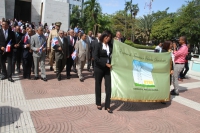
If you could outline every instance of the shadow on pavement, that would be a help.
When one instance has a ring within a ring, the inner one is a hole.
[[[162,104],[161,102],[130,102],[116,101],[112,101],[111,104],[111,109],[115,111],[140,111],[151,110],[155,110],[165,108],[171,105],[171,101],[166,102],[166,104]]]
[[[0,106],[0,127],[1,127],[13,124],[17,121],[18,121],[18,120],[20,116],[23,111],[18,108],[16,108],[9,106]]]

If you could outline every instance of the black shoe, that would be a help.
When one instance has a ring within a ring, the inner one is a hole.
[[[58,81],[61,81],[61,78],[58,78]]]
[[[11,78],[8,78],[8,81],[13,82],[15,81]]]
[[[53,67],[50,67],[50,71],[54,71]]]
[[[108,113],[113,113],[113,111],[111,109],[107,108],[104,109],[108,111]]]
[[[97,106],[98,111],[99,110],[102,110],[102,106]]]
[[[82,78],[81,77],[80,82],[84,82],[84,79]]]
[[[172,95],[178,96],[179,94],[179,92],[178,92],[174,89],[169,93]]]
[[[26,76],[28,77],[26,78],[30,80],[32,78],[30,76]]]
[[[70,75],[69,76],[68,74],[67,79],[70,79]]]
[[[40,79],[46,82],[47,80],[47,78],[42,78]]]
[[[7,77],[3,76],[2,75],[1,80],[3,80],[7,79]]]
[[[40,78],[38,77],[34,77],[34,80],[38,80]]]

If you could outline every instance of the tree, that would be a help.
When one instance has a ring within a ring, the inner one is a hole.
[[[88,1],[84,2],[84,14],[83,12],[84,18],[86,21],[84,21],[86,25],[85,24],[85,28],[88,30],[86,31],[93,29],[94,25],[97,24],[98,20],[98,14],[101,14],[101,9],[100,4],[96,1],[98,0],[86,0]]]
[[[196,46],[198,46],[200,48],[199,44],[200,38],[199,39],[200,33],[200,0],[194,0],[190,2],[187,2],[189,3],[185,6],[184,6],[179,10],[178,15],[175,19],[174,28],[176,28],[177,34],[178,36],[182,36],[182,35],[186,36],[189,42],[192,45],[196,44]]]
[[[137,29],[135,33],[136,39],[138,39],[142,38],[142,42],[145,43],[150,40],[150,37],[153,24],[155,20],[153,16],[151,15],[144,15],[144,16],[139,18],[136,23],[136,29]]]
[[[80,20],[81,16],[81,9],[80,11],[78,6],[74,6],[72,10],[72,14],[70,16],[70,23],[71,27],[74,27],[80,24],[81,18]]]
[[[127,15],[129,11],[130,13],[130,14],[131,20],[134,14],[134,20],[135,18],[135,17],[137,14],[139,10],[139,8],[137,4],[132,4],[132,0],[125,3],[125,9],[124,9],[126,13],[126,18],[127,20]],[[131,28],[131,32],[132,30],[131,35],[131,40],[134,41],[134,35],[133,28],[135,23],[133,21]]]

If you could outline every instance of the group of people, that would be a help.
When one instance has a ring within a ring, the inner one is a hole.
[[[170,86],[172,81],[174,88],[170,93],[172,95],[179,95],[179,88],[178,81],[179,81],[186,77],[185,76],[187,73],[189,69],[188,64],[188,60],[192,59],[191,58],[190,51],[190,44],[187,44],[187,41],[185,36],[181,36],[179,39],[179,40],[178,44],[174,42],[170,41],[165,41],[164,43],[160,43],[155,49],[155,52],[160,52],[158,53],[165,52],[171,52],[172,58],[172,62],[170,68]]]
[[[15,66],[17,66],[17,72],[20,73],[21,60],[22,60],[23,74],[23,78],[31,79],[31,67],[34,72],[34,80],[39,80],[39,65],[40,65],[41,72],[40,80],[47,81],[45,65],[45,59],[48,54],[49,60],[50,70],[55,72],[58,81],[62,80],[61,73],[66,66],[66,75],[67,79],[70,79],[71,73],[69,72],[74,71],[78,75],[80,82],[84,82],[84,78],[82,74],[83,69],[87,61],[87,70],[93,73],[95,80],[95,89],[96,101],[97,109],[102,110],[101,99],[101,91],[102,79],[105,78],[105,89],[106,95],[105,104],[105,108],[109,113],[113,113],[110,108],[111,86],[111,80],[110,69],[112,68],[111,63],[111,59],[113,44],[114,39],[122,42],[126,41],[121,36],[121,34],[118,30],[116,33],[116,37],[113,38],[111,31],[105,31],[101,33],[97,33],[96,38],[90,30],[87,35],[82,31],[75,27],[75,32],[72,28],[66,33],[60,29],[62,22],[56,22],[51,30],[47,30],[44,26],[40,25],[33,30],[31,27],[27,26],[25,27],[26,33],[25,31],[24,35],[20,29],[20,22],[17,26],[16,24],[14,32],[10,27],[10,22],[3,20],[1,24],[0,33],[0,72],[2,72],[1,80],[9,79],[7,81],[14,82],[11,75],[15,73]],[[171,52],[173,62],[171,66],[171,72],[170,81],[172,80],[174,88],[170,93],[173,95],[179,95],[178,79],[186,74],[188,72],[181,72],[187,63],[186,57],[188,54],[188,45],[186,45],[186,37],[183,36],[179,38],[179,47],[174,43],[167,41],[157,47],[155,51],[158,52]],[[8,64],[6,69],[6,59]],[[43,31],[46,30],[46,33]]]
[[[84,78],[82,74],[83,68],[87,61],[87,70],[93,73],[95,80],[95,84],[96,104],[98,109],[101,110],[102,109],[101,102],[101,87],[102,79],[105,78],[106,100],[105,104],[105,108],[109,113],[113,113],[110,109],[111,85],[111,80],[110,69],[112,68],[111,63],[112,45],[113,39],[123,42],[125,41],[121,36],[121,32],[116,32],[116,36],[114,39],[110,31],[105,31],[101,33],[97,33],[96,38],[90,30],[87,35],[80,30],[75,32],[73,29],[70,29],[67,34],[64,31],[60,30],[61,22],[56,22],[53,29],[48,32],[44,33],[44,26],[33,27],[35,28],[33,31],[32,27],[26,26],[25,29],[26,31],[23,35],[20,25],[22,23],[17,24],[13,30],[10,25],[10,22],[4,20],[1,22],[0,33],[0,64],[1,80],[9,79],[7,81],[14,82],[12,76],[15,72],[16,69],[18,73],[22,72],[20,70],[21,63],[23,70],[23,79],[31,79],[31,68],[34,73],[34,80],[39,80],[39,65],[41,73],[40,80],[47,81],[46,73],[45,68],[45,59],[48,52],[49,60],[50,70],[54,71],[59,82],[62,78],[61,73],[66,66],[66,76],[69,80],[71,75],[70,72],[72,71],[76,72],[81,82],[83,82]],[[7,70],[6,67],[6,60],[7,62]],[[17,69],[14,67],[17,66]]]

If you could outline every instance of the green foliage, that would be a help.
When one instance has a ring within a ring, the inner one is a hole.
[[[152,32],[151,30],[152,34],[151,35],[152,39],[161,41],[168,40],[172,40],[170,39],[174,38],[175,33],[173,25],[174,23],[174,19],[171,17],[166,17],[162,19],[161,20],[156,22],[152,27]]]
[[[78,6],[74,6],[72,10],[72,14],[70,16],[70,23],[71,27],[74,27],[80,24],[81,20],[80,18],[81,16],[81,11],[80,11]]]
[[[131,41],[130,40],[126,40],[125,43],[126,44],[139,49],[150,49],[154,50],[155,48],[155,46],[147,46],[145,45],[135,44]]]
[[[144,16],[139,18],[136,22],[136,28],[135,33],[136,39],[138,39],[144,44],[150,40],[150,36],[153,24],[154,24],[155,20],[153,16],[151,15],[144,15]]]

